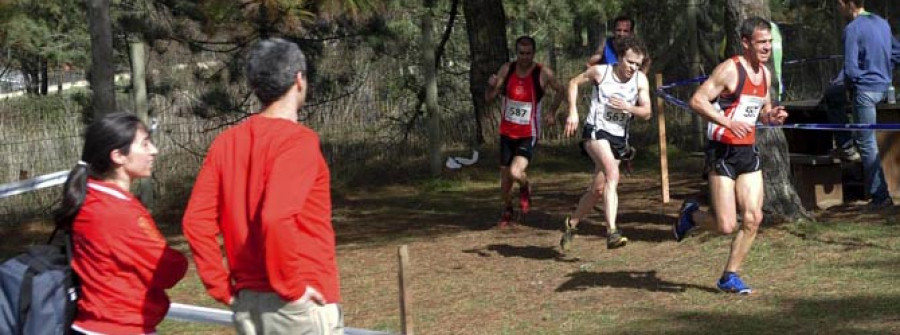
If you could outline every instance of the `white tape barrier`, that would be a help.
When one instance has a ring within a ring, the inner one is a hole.
[[[48,187],[59,185],[64,183],[70,171],[66,170],[36,177],[31,179],[0,185],[0,199],[15,195],[32,191]]]
[[[228,310],[219,309],[176,303],[171,303],[166,318],[184,321],[224,325],[232,325],[232,312]],[[27,180],[10,183],[0,186],[0,199],[14,195],[28,192],[43,188],[54,186],[64,183],[68,175],[69,171],[61,171],[40,176]],[[351,335],[390,335],[390,333],[372,331],[363,329],[351,328],[347,327],[344,334]]]
[[[204,307],[177,303],[171,303],[166,319],[213,324],[228,326],[232,326],[232,312],[228,310]],[[345,327],[344,332],[347,335],[390,335],[390,333],[380,332],[362,329]]]

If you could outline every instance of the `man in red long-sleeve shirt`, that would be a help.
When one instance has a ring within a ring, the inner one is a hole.
[[[232,307],[235,325],[239,334],[343,334],[343,322],[339,305],[340,297],[335,252],[335,240],[331,222],[330,173],[320,149],[319,136],[296,120],[308,92],[305,56],[296,44],[280,39],[262,40],[252,48],[246,68],[249,84],[264,106],[261,112],[219,135],[211,145],[196,181],[183,220],[183,231],[191,247],[200,277],[213,298]],[[222,234],[228,267],[223,264],[217,237]]]

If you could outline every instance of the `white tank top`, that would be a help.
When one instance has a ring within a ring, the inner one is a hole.
[[[628,124],[633,117],[633,114],[611,107],[609,101],[611,97],[618,97],[633,105],[637,102],[638,96],[638,71],[626,82],[622,83],[617,81],[613,72],[613,65],[600,65],[599,71],[603,73],[601,81],[594,86],[591,96],[590,110],[585,122],[593,126],[597,129],[602,130],[614,136],[625,136]]]

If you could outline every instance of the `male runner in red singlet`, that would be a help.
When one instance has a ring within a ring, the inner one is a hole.
[[[697,227],[726,234],[736,232],[723,274],[716,285],[722,291],[741,294],[751,294],[751,288],[742,282],[737,273],[754,240],[763,217],[762,211],[764,188],[759,156],[755,141],[756,124],[758,120],[767,124],[782,124],[787,114],[782,106],[772,107],[769,91],[771,75],[765,65],[771,55],[772,45],[771,26],[769,22],[756,16],[745,20],[740,27],[743,55],[733,57],[718,65],[712,74],[697,90],[690,101],[691,108],[709,122],[707,132],[709,143],[706,153],[706,168],[710,189],[713,213],[698,211],[700,205],[690,200],[684,202],[678,222],[673,223],[673,230],[676,240],[681,241],[692,228]],[[742,224],[737,224],[736,211],[740,211]]]
[[[513,214],[512,198],[510,194],[513,182],[519,185],[519,204],[523,214],[530,210],[531,202],[531,188],[525,171],[532,157],[541,129],[541,102],[547,85],[555,91],[555,97],[549,112],[545,114],[546,122],[552,125],[555,121],[554,116],[562,100],[564,88],[554,77],[552,70],[534,61],[536,46],[534,39],[529,36],[521,36],[515,42],[517,57],[515,61],[502,65],[498,72],[489,78],[485,99],[489,103],[502,91],[505,97],[502,104],[500,130],[500,148],[501,190],[504,207],[499,224],[501,228],[506,227],[511,222]]]

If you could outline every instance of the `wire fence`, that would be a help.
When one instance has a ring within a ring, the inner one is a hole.
[[[385,81],[402,74],[388,68],[369,68],[356,88],[340,99],[309,102],[302,112],[301,120],[320,134],[322,149],[336,182],[350,184],[371,180],[371,175],[411,177],[427,175],[428,135],[424,116],[417,110],[420,106],[414,95],[385,88]],[[77,99],[66,95],[53,95],[51,103],[28,104],[28,111],[17,110],[16,104],[0,109],[0,185],[72,168],[78,159],[82,145],[81,108]],[[248,114],[229,113],[212,117],[200,117],[193,111],[198,100],[191,98],[191,92],[177,92],[164,97],[154,96],[150,107],[158,123],[154,139],[160,150],[153,177],[156,202],[151,209],[154,213],[179,215],[190,193],[194,177],[202,162],[208,145],[223,130],[245,118]],[[469,94],[463,82],[443,86],[441,99],[440,136],[446,154],[467,156],[476,145],[477,129]],[[817,60],[793,61],[784,67],[785,96],[791,100],[817,98],[840,68],[840,58],[826,57]],[[0,198],[0,225],[49,218],[49,212],[58,199],[60,190],[50,188],[14,197]],[[678,148],[694,148],[704,125],[685,109],[671,109],[666,119],[668,142]],[[632,121],[631,140],[635,146],[653,146],[658,139],[655,118],[649,122]],[[580,136],[564,137],[561,118],[557,125],[546,128],[542,136],[545,143],[575,145]],[[494,105],[482,122],[483,134],[489,146],[494,145],[499,118],[498,106]],[[677,99],[687,102],[697,85],[671,87],[667,92]],[[581,70],[584,64],[575,60],[560,65],[559,76],[565,78]],[[579,111],[584,115],[588,105],[586,87],[579,102]],[[669,82],[686,78],[664,78]]]

